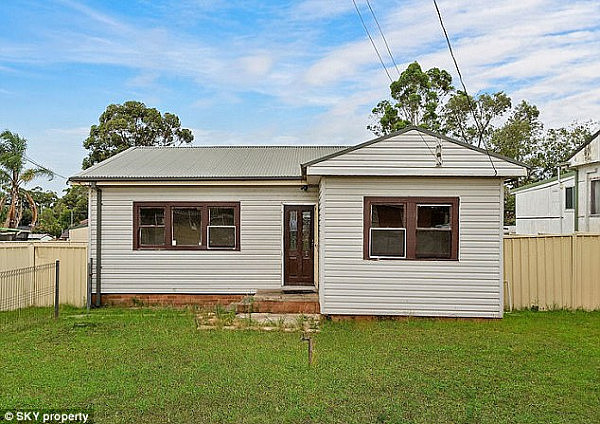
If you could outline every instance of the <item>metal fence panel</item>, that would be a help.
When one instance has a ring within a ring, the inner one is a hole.
[[[576,234],[570,235],[506,236],[504,242],[505,309],[538,308],[542,310],[557,309],[578,309],[593,310],[600,309],[600,234]]]
[[[49,263],[60,260],[60,304],[67,304],[78,307],[86,306],[87,286],[87,243],[75,242],[0,242],[0,271],[35,266],[39,264]]]

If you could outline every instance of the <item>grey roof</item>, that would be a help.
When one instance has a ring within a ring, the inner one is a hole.
[[[345,146],[221,146],[218,147],[133,147],[91,167],[71,177],[69,181],[135,180],[197,180],[248,179],[301,179],[301,164],[338,152],[346,148]]]

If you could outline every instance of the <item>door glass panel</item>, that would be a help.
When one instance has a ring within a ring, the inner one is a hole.
[[[297,250],[297,236],[298,220],[298,216],[297,211],[289,211],[289,250]]]
[[[310,255],[310,244],[311,222],[311,211],[302,211],[302,252],[305,257]]]

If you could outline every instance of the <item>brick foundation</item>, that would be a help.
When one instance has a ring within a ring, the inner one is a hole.
[[[218,305],[227,306],[233,303],[240,302],[247,295],[239,294],[150,294],[101,294],[102,305],[111,306],[182,306],[193,305],[211,307]],[[96,295],[92,295],[92,304],[94,305],[96,301]]]

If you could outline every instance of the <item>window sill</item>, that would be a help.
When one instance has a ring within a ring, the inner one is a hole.
[[[365,258],[362,260],[374,262],[383,261],[396,261],[400,262],[404,261],[411,262],[430,262],[434,261],[445,262],[459,262],[459,258],[387,258],[381,257],[383,258]]]
[[[229,252],[233,252],[240,251],[240,248],[215,248],[197,247],[199,248],[191,247],[167,247],[158,246],[154,247],[137,247],[132,250],[135,251],[192,251],[196,252],[217,251],[222,252],[224,251]]]

